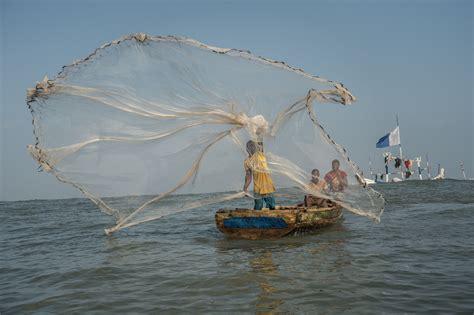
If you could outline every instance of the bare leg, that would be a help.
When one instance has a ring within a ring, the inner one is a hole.
[[[306,195],[304,201],[305,206],[308,207],[312,207],[314,205],[314,201],[312,196],[310,195]]]

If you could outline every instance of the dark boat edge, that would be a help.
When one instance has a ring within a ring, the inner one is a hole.
[[[215,213],[216,226],[226,237],[251,240],[266,239],[275,239],[301,232],[307,232],[312,231],[335,224],[342,218],[342,207],[337,205],[332,207],[320,208],[310,208],[291,206],[281,206],[274,210],[264,209],[260,210],[246,209],[220,209]]]

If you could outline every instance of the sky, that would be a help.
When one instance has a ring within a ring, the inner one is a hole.
[[[319,119],[333,137],[347,149],[352,159],[368,174],[369,156],[379,173],[383,169],[382,153],[387,150],[374,148],[377,140],[396,127],[395,116],[399,118],[404,157],[429,156],[431,165],[441,164],[449,178],[460,178],[459,161],[464,161],[467,177],[474,177],[473,25],[474,1],[182,1],[88,1],[0,0],[0,74],[0,200],[18,200],[81,197],[80,193],[70,186],[58,182],[52,174],[37,171],[38,166],[28,153],[25,146],[34,142],[30,115],[25,102],[26,90],[46,75],[53,79],[63,66],[86,56],[99,46],[127,34],[142,32],[152,35],[174,35],[190,37],[212,46],[246,49],[257,55],[285,62],[313,74],[344,83],[359,100],[352,106],[335,108],[333,115]],[[395,147],[390,150],[395,154],[399,150]]]

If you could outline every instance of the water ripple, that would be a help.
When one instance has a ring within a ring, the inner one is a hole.
[[[93,204],[83,199],[0,202],[0,314],[37,313],[191,313],[377,313],[471,313],[474,309],[474,269],[471,264],[474,257],[474,187],[471,181],[412,182],[378,185],[388,202],[382,222],[377,225],[366,219],[346,213],[343,223],[316,232],[272,241],[247,241],[226,239],[214,228],[214,208],[208,208],[176,214],[151,223],[124,230],[110,237],[104,237],[103,230],[111,225],[112,220],[97,210]]]

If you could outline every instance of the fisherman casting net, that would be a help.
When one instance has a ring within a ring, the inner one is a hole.
[[[317,120],[318,103],[350,104],[356,99],[342,84],[313,76],[285,64],[255,56],[247,51],[211,47],[190,39],[174,37],[152,37],[142,34],[135,34],[115,41],[98,48],[88,57],[65,67],[54,80],[44,80],[28,91],[28,104],[33,116],[34,132],[37,142],[28,148],[43,170],[53,173],[61,182],[72,184],[108,214],[115,216],[116,224],[105,232],[110,233],[132,225],[156,219],[168,214],[243,197],[243,160],[247,157],[246,144],[250,139],[260,144],[268,162],[266,172],[270,173],[277,191],[290,188],[299,190],[301,195],[310,194],[335,201],[350,211],[379,221],[385,204],[381,195],[366,185],[357,167],[348,157],[346,151],[332,140]],[[335,159],[339,160],[341,169],[347,174],[347,185],[343,192],[314,190],[309,184],[312,169],[319,169],[322,179]]]

